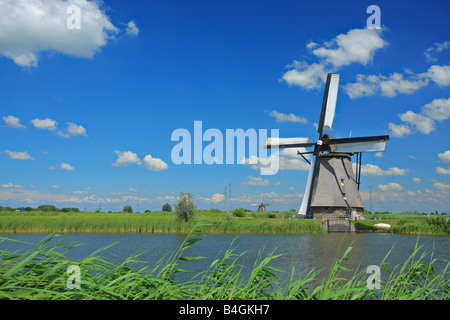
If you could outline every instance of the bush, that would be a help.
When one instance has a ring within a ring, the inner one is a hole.
[[[197,207],[193,199],[193,195],[191,193],[185,194],[183,190],[180,194],[179,198],[178,203],[174,205],[175,207],[175,213],[177,217],[177,219],[187,222],[193,218],[197,211]]]
[[[247,216],[246,211],[242,208],[238,208],[233,211],[233,216],[240,217],[245,217]]]
[[[170,204],[168,203],[167,203],[163,205],[162,210],[164,212],[172,212],[172,208]]]

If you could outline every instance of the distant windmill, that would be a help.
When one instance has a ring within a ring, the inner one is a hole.
[[[327,77],[326,85],[318,127],[319,139],[315,142],[309,142],[313,137],[281,138],[268,138],[264,148],[302,148],[314,146],[314,150],[307,152],[298,152],[310,165],[306,187],[299,213],[307,218],[321,218],[326,214],[340,215],[349,218],[363,216],[364,205],[359,192],[361,169],[361,152],[376,152],[385,151],[389,135],[379,136],[340,138],[334,138],[324,133],[325,129],[331,130],[335,112],[340,75],[329,73]],[[357,160],[356,180],[351,163],[351,156],[356,154]],[[303,154],[312,154],[313,158],[310,163]]]
[[[252,204],[252,206],[258,206],[258,212],[266,212],[266,206],[270,206],[272,204],[265,204],[264,201],[264,195],[262,192],[261,197],[261,203],[259,204]]]

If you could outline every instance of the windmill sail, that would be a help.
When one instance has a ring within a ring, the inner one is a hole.
[[[280,148],[306,147],[308,147],[314,145],[314,143],[309,143],[309,141],[313,138],[311,137],[305,137],[283,138],[278,138],[271,137],[267,138],[266,143],[264,147],[265,149]]]
[[[389,140],[389,136],[375,136],[373,137],[352,138],[338,139],[330,139],[328,143],[329,143],[331,152],[348,152],[352,153],[361,152],[376,152],[385,151],[387,142]]]
[[[339,84],[339,80],[340,74],[328,74],[327,79],[325,91],[323,101],[321,114],[319,123],[318,127],[318,131],[321,136],[326,128],[329,130],[331,130],[335,114],[337,98]]]
[[[305,190],[302,201],[301,206],[298,213],[305,216],[308,208],[308,204],[311,190],[314,168],[316,159],[314,157],[311,162],[310,168],[307,180],[307,182]]]

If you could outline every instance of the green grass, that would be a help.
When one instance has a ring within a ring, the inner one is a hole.
[[[272,263],[281,256],[273,252],[264,257],[259,256],[250,272],[245,276],[241,274],[242,267],[238,261],[246,252],[238,254],[232,245],[221,258],[215,259],[205,270],[191,275],[188,281],[176,281],[179,274],[189,274],[188,267],[190,261],[203,258],[185,256],[184,251],[201,239],[187,236],[180,248],[156,262],[139,269],[132,266],[137,263],[141,263],[139,255],[131,256],[123,262],[115,263],[104,258],[101,253],[110,246],[96,251],[84,258],[77,260],[72,260],[66,257],[67,252],[74,247],[74,243],[54,245],[49,244],[51,236],[36,244],[27,243],[30,247],[23,251],[0,250],[0,299],[23,300],[159,300],[166,299],[189,300],[257,300],[261,299],[278,300],[343,300],[450,299],[449,262],[439,273],[434,269],[435,259],[431,256],[430,261],[424,261],[427,254],[417,244],[413,253],[403,264],[393,266],[381,261],[380,265],[388,279],[381,279],[381,289],[368,289],[366,270],[348,270],[343,265],[353,247],[348,247],[342,257],[336,258],[326,274],[321,276],[322,271],[313,269],[303,278],[294,279],[294,267],[290,270],[280,270],[273,267]],[[77,265],[82,273],[80,289],[68,289],[67,282],[69,275],[65,272],[70,265]],[[280,281],[279,272],[286,272],[290,275],[288,283]],[[17,241],[2,237],[2,242]],[[341,275],[350,272],[350,276]]]
[[[201,225],[199,232],[208,233],[281,233],[285,234],[308,233],[319,233],[324,232],[319,221],[298,219],[285,219],[282,214],[273,214],[268,213],[260,214],[251,213],[243,217],[236,217],[219,212],[200,211],[192,221],[186,222],[177,220],[173,213],[165,212],[137,213],[132,214],[122,213],[51,213],[34,211],[26,213],[0,213],[0,232],[9,233],[37,232],[42,233],[169,233],[175,232],[182,233],[189,233],[195,225]],[[280,218],[270,218],[276,215]]]
[[[241,217],[221,212],[203,210],[199,210],[194,219],[187,223],[176,219],[175,215],[170,212],[134,213],[65,213],[34,211],[28,212],[0,212],[0,233],[136,233],[189,233],[195,225],[201,224],[200,233],[231,233],[276,234],[322,233],[326,232],[321,225],[322,220],[298,219],[288,219],[289,212],[284,213],[264,212],[266,213],[247,212]],[[423,234],[450,235],[450,222],[443,216],[434,216],[414,215],[416,219],[410,218],[408,214],[398,214],[396,215],[386,215],[387,219],[377,220],[368,219],[357,222],[357,228],[362,231],[369,231],[374,229],[373,225],[381,222],[391,224],[389,232],[403,234]],[[391,216],[396,216],[395,220]]]

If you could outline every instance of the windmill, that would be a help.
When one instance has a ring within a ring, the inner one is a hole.
[[[252,204],[252,206],[258,206],[258,212],[266,212],[266,206],[270,206],[272,204],[268,204],[264,203],[264,195],[262,192],[261,197],[261,203],[259,204]]]
[[[357,216],[363,216],[364,204],[359,193],[362,152],[376,152],[385,151],[389,135],[346,138],[334,138],[325,133],[331,131],[336,106],[340,75],[329,73],[327,77],[319,123],[317,129],[319,136],[317,142],[311,142],[312,137],[282,138],[268,138],[264,147],[268,149],[277,148],[301,148],[314,147],[313,151],[296,152],[311,165],[304,194],[299,213],[307,218],[321,218],[326,214],[340,215],[342,217],[351,218]],[[356,154],[356,179],[352,168],[351,157]],[[311,162],[303,155],[308,153],[313,155]]]

